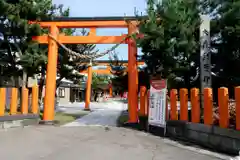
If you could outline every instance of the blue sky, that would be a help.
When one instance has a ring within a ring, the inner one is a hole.
[[[134,7],[140,13],[145,13],[146,7],[146,0],[53,0],[54,5],[55,4],[63,4],[65,8],[66,7],[70,7],[70,16],[73,17],[92,17],[111,16],[134,16]],[[124,29],[98,29],[97,31],[97,35],[117,35],[126,34],[128,30]],[[128,52],[127,45],[123,44],[125,45],[120,45],[116,50],[117,53],[119,53],[119,58],[125,60],[127,60],[128,55],[127,57]],[[100,44],[96,46],[98,48],[100,52],[104,51],[111,47],[113,45],[107,44]],[[103,57],[99,59],[108,59],[108,55]],[[138,53],[140,54],[141,50],[139,49]]]

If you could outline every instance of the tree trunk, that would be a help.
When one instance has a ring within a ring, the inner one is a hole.
[[[15,81],[15,77],[13,76],[11,76],[12,86],[12,87],[16,87]]]
[[[22,88],[27,87],[27,77],[28,77],[26,72],[24,70],[23,72],[22,78],[22,82],[21,86]]]
[[[42,73],[40,79],[38,86],[39,84],[39,99],[43,98],[42,97],[42,93],[45,81],[45,75],[46,74]]]
[[[27,77],[28,77],[26,72],[24,70],[23,72],[22,79],[22,83],[20,84],[20,88],[18,89],[19,91],[19,99],[20,105],[19,103],[20,106],[18,107],[21,107],[22,101],[22,95],[24,91],[24,88],[28,87],[27,86]],[[18,111],[20,111],[20,108],[18,108]],[[15,79],[16,81],[16,78]],[[18,78],[17,79],[18,81]]]
[[[42,102],[43,104],[43,94],[42,96],[43,89],[45,82],[45,69],[42,68],[41,71],[41,75],[39,83],[38,82],[39,87],[39,91],[38,98],[39,104],[40,106]]]
[[[64,77],[59,77],[61,78],[57,79],[56,84],[56,90],[61,84],[61,82]]]
[[[57,79],[56,82],[55,96],[56,98],[57,96],[57,89],[61,84],[61,82],[64,77],[61,77]]]

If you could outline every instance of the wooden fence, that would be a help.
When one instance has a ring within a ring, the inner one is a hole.
[[[234,121],[233,125],[236,130],[240,130],[240,87],[235,87],[235,98],[234,102],[230,102],[228,94],[228,88],[222,87],[218,89],[218,105],[214,105],[213,101],[212,90],[211,88],[205,88],[203,92],[203,106],[201,109],[200,102],[200,96],[199,89],[193,88],[189,91],[184,88],[179,90],[172,89],[169,94],[169,100],[166,102],[171,104],[167,105],[167,115],[170,120],[176,120],[189,121],[195,123],[203,123],[207,125],[217,125],[222,128],[229,128],[230,124],[230,119]],[[143,85],[140,89],[140,115],[148,115],[148,107],[149,103],[148,101],[149,93]],[[177,104],[180,100],[180,108],[179,110]],[[189,100],[191,105],[189,110]],[[218,123],[216,124],[216,119]]]
[[[33,86],[32,88],[31,97],[30,99],[29,91],[27,88],[23,88],[22,91],[22,93],[20,99],[21,104],[20,104],[19,103],[19,93],[18,88],[11,88],[10,96],[10,105],[9,109],[7,109],[6,100],[8,99],[7,96],[8,96],[6,92],[7,88],[0,88],[0,116],[6,116],[17,115],[38,114],[39,110],[38,112],[38,86]],[[18,108],[19,104],[20,106],[20,111],[19,113]],[[29,111],[29,107],[30,105],[30,109]]]

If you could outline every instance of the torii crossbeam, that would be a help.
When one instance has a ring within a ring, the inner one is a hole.
[[[39,23],[40,27],[49,28],[49,34],[60,43],[71,44],[116,44],[121,42],[127,36],[133,34],[137,32],[137,22],[136,17],[95,17],[91,18],[58,18],[33,23]],[[32,38],[40,43],[48,44],[48,60],[46,78],[46,92],[44,100],[44,108],[43,121],[50,122],[54,120],[55,91],[56,87],[57,62],[58,52],[58,46],[56,41],[46,35],[38,36]],[[129,123],[138,123],[138,84],[137,59],[136,61],[137,53],[137,48],[135,40],[131,38],[127,38],[123,43],[128,44],[128,96],[129,118]],[[96,28],[128,28],[128,35],[110,36],[96,36]],[[89,28],[90,32],[88,36],[68,36],[59,34],[59,28]],[[91,89],[91,74],[92,68],[91,65],[88,69],[88,78],[86,96],[86,108],[89,108]]]
[[[118,63],[122,65],[124,67],[126,67],[125,71],[129,70],[128,69],[128,61],[124,60],[118,61],[100,60],[96,60],[95,62],[94,60],[94,65],[92,66],[104,66],[105,68],[94,69],[92,70],[93,72],[94,73],[102,75],[112,75],[111,68],[110,64],[113,63]],[[137,61],[137,66],[140,66],[145,64],[144,61]],[[87,72],[87,70],[84,70],[79,73],[81,73],[86,74]],[[83,64],[87,64],[90,62],[82,62],[84,63],[80,63]]]

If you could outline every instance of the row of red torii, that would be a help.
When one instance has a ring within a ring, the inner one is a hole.
[[[49,33],[53,38],[51,38],[47,35],[33,37],[33,39],[37,41],[41,44],[48,44],[48,60],[46,78],[46,89],[44,101],[44,106],[43,121],[48,122],[52,122],[54,119],[55,92],[56,86],[57,64],[58,50],[58,45],[55,39],[60,43],[65,44],[117,44],[122,43],[123,39],[126,39],[123,43],[128,45],[128,103],[129,119],[129,123],[138,123],[138,82],[137,59],[137,46],[135,40],[128,36],[137,33],[137,23],[136,17],[96,17],[94,18],[55,18],[55,19],[38,22],[33,23],[39,23],[40,26],[44,28],[49,28]],[[96,36],[96,28],[128,28],[128,35],[110,36]],[[68,36],[59,34],[59,28],[90,28],[89,36]],[[92,67],[88,67],[88,76],[86,92],[85,108],[89,110],[91,83]]]

